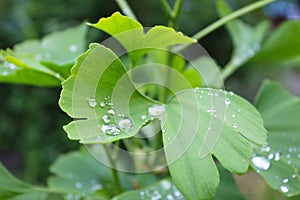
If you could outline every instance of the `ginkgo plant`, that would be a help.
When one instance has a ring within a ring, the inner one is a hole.
[[[17,83],[41,86],[63,86],[58,106],[74,120],[64,127],[69,139],[77,140],[86,146],[82,149],[62,155],[50,166],[50,170],[54,175],[47,180],[47,187],[35,186],[22,182],[14,177],[0,164],[0,199],[158,199],[245,199],[236,185],[232,174],[244,174],[249,171],[249,167],[258,173],[272,189],[279,191],[283,196],[296,198],[300,193],[300,176],[298,171],[300,167],[300,127],[298,122],[300,111],[299,98],[291,95],[277,82],[266,80],[262,85],[253,105],[241,96],[224,89],[223,82],[240,67],[247,63],[257,64],[296,62],[300,52],[294,49],[287,52],[277,53],[288,45],[295,46],[293,41],[283,42],[279,40],[293,30],[295,35],[299,34],[300,23],[296,21],[288,21],[266,38],[270,25],[266,20],[253,27],[237,18],[272,2],[272,0],[259,1],[233,12],[228,4],[223,0],[217,0],[217,10],[221,18],[191,37],[187,36],[176,30],[183,0],[177,0],[172,9],[167,0],[161,0],[161,4],[169,18],[169,27],[163,26],[143,27],[125,1],[117,0],[125,16],[117,11],[109,17],[102,18],[95,24],[90,23],[86,24],[112,36],[101,43],[92,43],[85,50],[85,38],[87,26],[83,24],[76,27],[49,35],[40,40],[29,40],[16,45],[13,49],[2,50],[0,58],[0,82]],[[219,67],[196,42],[224,24],[232,39],[234,48],[230,61],[223,67]],[[274,52],[280,55],[273,59]]]

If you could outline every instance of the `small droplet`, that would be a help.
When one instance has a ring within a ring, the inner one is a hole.
[[[209,109],[208,108],[207,113],[211,113],[212,114],[216,112],[216,109],[213,107]]]
[[[112,108],[110,109],[108,109],[107,114],[109,114],[113,116],[115,116],[116,113],[114,109]]]
[[[238,125],[235,123],[233,123],[232,127],[236,129],[238,128]]]
[[[122,118],[118,123],[119,128],[122,129],[126,130],[127,131],[131,128],[133,124],[131,120],[128,118]]]
[[[105,106],[106,105],[104,101],[101,101],[99,104],[101,108],[104,108]]]
[[[270,161],[264,157],[260,156],[256,156],[252,157],[252,163],[258,168],[264,170],[268,170],[270,167]]]
[[[167,131],[164,129],[162,129],[161,132],[164,133]]]
[[[154,105],[149,108],[148,109],[149,116],[155,118],[159,118],[165,111],[165,109],[163,105]]]
[[[106,114],[104,115],[103,115],[102,119],[104,122],[105,123],[109,123],[111,121],[111,117]]]
[[[227,106],[231,104],[231,100],[228,98],[226,98],[225,101],[225,103]]]
[[[215,93],[215,96],[219,96],[219,93]]]
[[[281,181],[284,183],[288,183],[289,181],[289,179],[287,178],[285,178]]]
[[[261,146],[261,151],[264,152],[269,152],[271,150],[270,146],[263,146],[262,148]]]
[[[104,124],[103,126],[102,124],[101,131],[105,134],[110,135],[114,135],[112,136],[120,134],[120,130],[118,128],[115,124]]]
[[[100,135],[96,137],[96,142],[100,142],[102,139],[102,137]]]
[[[82,188],[82,183],[81,182],[77,182],[75,185],[76,188],[78,189]]]
[[[201,99],[204,97],[202,96],[198,97]]]
[[[169,181],[163,180],[161,183],[162,187],[166,190],[169,190],[171,187],[171,183]]]
[[[291,154],[287,154],[286,157],[287,158],[291,158]]]
[[[12,70],[14,70],[18,68],[15,64],[11,63],[9,63],[8,67]]]
[[[234,92],[230,91],[229,93],[232,97],[234,94]]]
[[[296,178],[297,176],[298,175],[294,174],[293,173],[292,178]]]
[[[70,51],[72,52],[76,52],[78,49],[77,45],[71,45],[69,48]]]
[[[90,107],[95,107],[97,104],[97,102],[95,98],[94,97],[90,97],[88,98],[87,99],[88,103]]]
[[[240,109],[237,109],[237,112],[240,112]]]
[[[268,159],[271,160],[274,158],[274,154],[272,153],[268,155]]]
[[[147,116],[146,115],[142,115],[141,118],[142,120],[146,120],[147,118]]]
[[[279,161],[281,157],[280,153],[278,152],[276,152],[275,155],[274,159],[275,161]]]
[[[41,54],[37,54],[36,56],[36,60],[41,61],[43,57],[42,56]]]
[[[237,116],[234,114],[232,114],[232,117],[235,118]]]
[[[281,187],[280,185],[280,189],[283,193],[287,193],[289,190],[288,186],[284,185],[282,185]]]

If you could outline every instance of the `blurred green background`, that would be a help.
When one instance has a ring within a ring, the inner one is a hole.
[[[60,88],[44,88],[16,85],[0,84],[0,161],[20,177],[30,182],[40,183],[44,181],[48,175],[48,166],[62,153],[79,147],[78,141],[69,141],[62,128],[70,119],[58,107]],[[96,22],[99,18],[110,15],[119,9],[116,3],[112,0],[64,0],[0,0],[0,48],[11,47],[15,44],[29,38],[39,38],[56,30],[61,30],[71,26],[75,26],[83,21]],[[247,67],[238,71],[225,85],[230,89],[253,101],[257,89],[261,81],[266,77],[279,79],[295,94],[300,95],[300,89],[295,82],[299,77],[299,70],[289,68],[285,69],[267,70],[263,68],[254,68]],[[184,4],[180,19],[179,30],[190,36],[213,21],[217,18],[213,0],[186,0]],[[225,28],[221,28],[199,42],[208,51],[218,64],[222,66],[228,61],[232,48],[231,41]],[[160,5],[159,0],[131,0],[129,2],[143,26],[152,26],[158,24],[167,25],[167,19]],[[268,17],[260,10],[247,15],[244,19],[253,24]],[[89,29],[87,41],[102,41],[107,35],[96,30]],[[229,2],[235,9],[254,1],[246,0],[229,0]]]

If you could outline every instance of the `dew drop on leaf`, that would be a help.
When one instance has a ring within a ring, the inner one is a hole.
[[[111,109],[108,109],[107,114],[109,114],[113,116],[117,113],[115,111],[112,107]]]
[[[104,124],[103,126],[102,124],[101,130],[104,134],[111,135],[116,135],[120,134],[120,130],[118,128],[115,124]]]
[[[76,188],[78,189],[82,188],[82,183],[80,182],[76,182],[75,185]]]
[[[87,99],[88,103],[90,107],[95,107],[97,104],[97,102],[95,98],[94,97],[90,97],[88,98]]]
[[[258,168],[264,170],[268,170],[270,168],[270,164],[271,165],[269,160],[264,157],[260,156],[256,156],[252,157],[252,163]]]
[[[77,45],[74,45],[74,44],[69,47],[70,52],[76,52],[78,49]]]
[[[101,108],[104,108],[105,106],[106,105],[104,101],[101,101],[99,104]]]
[[[108,123],[112,120],[111,119],[109,115],[105,114],[104,116],[103,114],[102,120],[105,121],[103,122],[107,124]]]
[[[231,103],[231,100],[228,98],[225,99],[225,103],[228,107]]]
[[[278,152],[276,152],[274,158],[275,161],[279,161],[281,157],[280,153]]]
[[[288,186],[284,185],[282,185],[281,187],[280,185],[280,189],[283,193],[287,193],[289,190]]]
[[[126,130],[127,131],[131,128],[133,124],[131,120],[132,119],[126,118],[121,118],[118,123],[119,128],[122,129]]]
[[[284,183],[288,183],[289,179],[287,178],[285,178],[281,181]]]
[[[165,109],[163,105],[154,105],[148,108],[148,110],[149,116],[155,118],[159,118],[165,111]]]

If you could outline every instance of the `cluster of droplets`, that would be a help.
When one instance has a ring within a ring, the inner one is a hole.
[[[159,191],[154,188],[145,189],[140,191],[139,194],[141,200],[184,200],[184,199],[183,195],[179,192],[177,188],[168,181],[165,181],[165,180],[161,182],[161,186],[163,190]]]
[[[255,167],[257,172],[260,173],[262,169],[263,170],[266,171],[270,169],[272,160],[274,162],[282,161],[281,160],[287,163],[287,164],[291,164],[293,159],[300,159],[300,148],[298,147],[290,147],[284,154],[282,151],[276,150],[272,150],[270,146],[268,145],[266,145],[262,147],[256,151],[259,151],[261,155],[255,154],[252,158],[252,163]],[[275,179],[281,179],[280,182],[279,190],[284,193],[286,193],[290,192],[290,188],[289,185],[290,181],[297,178],[297,172],[293,173],[288,176],[281,178],[277,175],[276,177],[275,175]]]
[[[13,71],[17,70],[19,67],[18,68],[15,64],[11,63],[5,61],[3,64],[4,69],[1,73],[1,76],[7,76]]]
[[[102,100],[99,103],[94,97],[90,97],[88,98],[87,99],[88,105],[93,108],[97,107],[98,106],[102,109],[106,109],[106,110],[105,114],[101,117],[101,125],[102,123],[101,129],[102,133],[106,134],[107,135],[114,136],[119,135],[122,131],[127,132],[132,128],[133,124],[132,120],[128,117],[126,117],[122,114],[116,113],[115,109],[112,107],[113,105],[110,101],[110,97],[106,97]],[[95,139],[99,142],[102,140],[101,136],[99,136]]]
[[[205,95],[210,97],[209,98],[217,97],[221,96],[221,93],[224,93],[225,95],[224,103],[227,109],[231,104],[232,103],[229,97],[232,96],[234,96],[234,92],[231,91],[229,92],[221,90],[217,91],[216,90],[199,88],[195,88],[194,91],[200,93],[199,99],[201,100],[206,97],[205,96]],[[219,113],[220,115],[224,117],[224,120],[226,120],[230,118],[232,118],[232,120],[229,121],[233,121],[237,117],[241,111],[239,108],[237,109],[236,109],[235,113],[226,112],[230,116],[223,116],[225,115],[223,113]],[[212,115],[210,116],[217,118],[218,116],[218,110],[212,105],[213,106],[209,108],[205,111],[210,114]],[[233,129],[238,129],[238,124],[235,122],[234,121],[231,125]],[[208,127],[208,130],[211,130],[211,127]],[[224,110],[223,111],[224,113]]]
[[[81,191],[81,193],[80,194],[76,193],[77,194],[70,193],[66,194],[65,198],[68,200],[79,200],[86,196],[86,193],[93,193],[103,188],[102,184],[101,184],[96,180],[91,180],[89,184],[88,182],[87,185],[86,184],[84,188],[83,185],[84,187],[83,183],[81,182],[75,182],[74,187],[77,191]],[[72,177],[73,179],[73,174]]]

